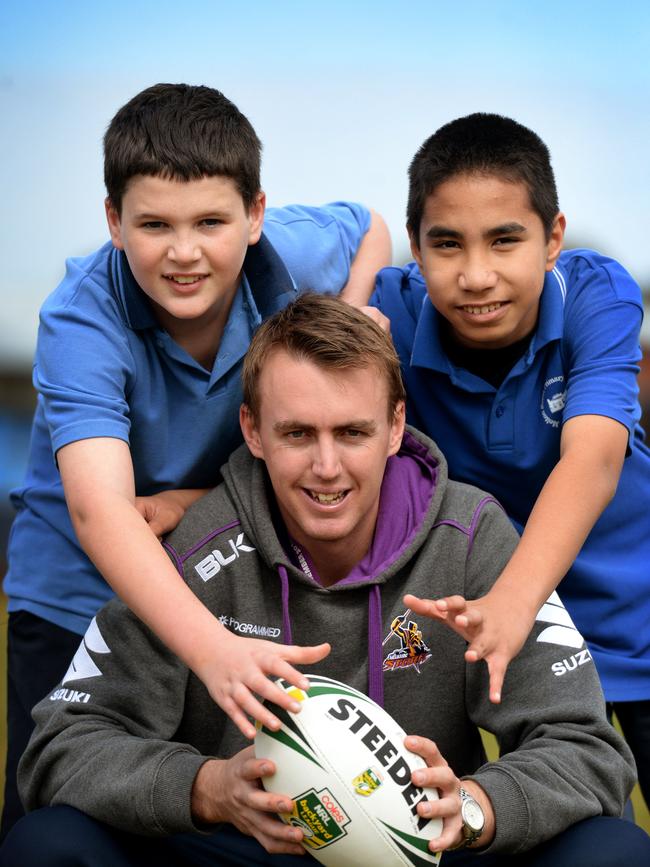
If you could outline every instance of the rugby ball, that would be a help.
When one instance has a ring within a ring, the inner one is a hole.
[[[417,814],[416,806],[422,799],[437,800],[437,790],[419,788],[411,783],[411,771],[427,766],[423,759],[407,750],[404,745],[405,733],[392,717],[366,695],[336,680],[311,674],[309,690],[305,692],[280,679],[277,684],[302,704],[300,712],[295,715],[273,704],[267,704],[281,721],[281,728],[276,732],[259,725],[255,740],[256,757],[272,759],[277,773],[262,780],[267,790],[290,796],[295,804],[292,814],[279,814],[284,822],[299,827],[303,832],[303,846],[316,859],[329,867],[391,867],[399,865],[438,865],[440,854],[429,851],[428,841],[439,836],[443,827],[440,819],[425,820]]]

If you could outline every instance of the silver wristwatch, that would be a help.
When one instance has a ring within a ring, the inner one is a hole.
[[[462,848],[470,846],[479,839],[484,830],[485,822],[485,817],[482,809],[478,802],[464,789],[460,788],[459,793],[461,801],[461,817],[463,822],[463,826],[462,830],[464,839],[459,845],[452,848]]]

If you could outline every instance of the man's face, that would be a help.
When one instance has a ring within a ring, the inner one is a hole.
[[[106,200],[107,217],[113,245],[124,250],[136,281],[151,300],[159,322],[174,338],[185,332],[189,320],[207,325],[217,317],[226,315],[239,284],[242,265],[248,245],[259,241],[264,211],[263,194],[247,212],[234,182],[229,178],[218,176],[186,181],[172,180],[154,176],[137,176],[129,182],[123,199],[121,216]]]
[[[259,418],[255,421],[243,406],[241,418],[244,435],[251,452],[265,462],[282,517],[292,538],[307,549],[317,563],[331,556],[333,567],[340,551],[355,564],[366,554],[372,540],[386,462],[400,447],[404,426],[404,405],[400,403],[392,420],[388,420],[388,387],[385,379],[375,367],[335,371],[328,371],[306,360],[300,360],[278,349],[266,360],[259,382]]]
[[[411,249],[424,277],[431,303],[450,324],[453,336],[461,344],[470,348],[501,348],[527,336],[535,329],[545,273],[553,268],[561,250],[565,221],[561,213],[556,218],[550,239],[546,239],[541,217],[531,208],[528,190],[522,182],[509,182],[495,175],[457,175],[442,184],[427,198],[419,234],[419,246],[411,238]]]

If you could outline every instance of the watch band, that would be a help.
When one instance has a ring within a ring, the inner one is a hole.
[[[485,825],[485,819],[482,808],[472,795],[462,788],[458,789],[461,802],[461,816],[463,823],[462,831],[463,835],[463,839],[457,846],[451,847],[448,851],[469,847],[478,840],[483,832]]]

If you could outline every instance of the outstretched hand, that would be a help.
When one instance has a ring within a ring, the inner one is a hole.
[[[510,603],[493,590],[477,600],[467,600],[459,595],[433,600],[421,599],[412,595],[404,596],[404,603],[414,611],[445,624],[469,643],[464,658],[471,663],[484,659],[488,667],[490,701],[497,704],[501,701],[504,680],[508,665],[521,649],[534,623],[534,615],[519,609],[515,613]]]
[[[276,730],[280,727],[280,721],[260,699],[268,701],[293,712],[298,712],[302,705],[268,678],[281,678],[305,691],[309,686],[309,680],[293,665],[309,665],[320,661],[329,654],[331,647],[328,643],[307,647],[279,644],[270,641],[236,636],[224,628],[220,630],[210,658],[204,667],[196,673],[207,687],[212,697],[246,737],[254,738],[256,730],[248,717],[259,720],[265,727]]]

